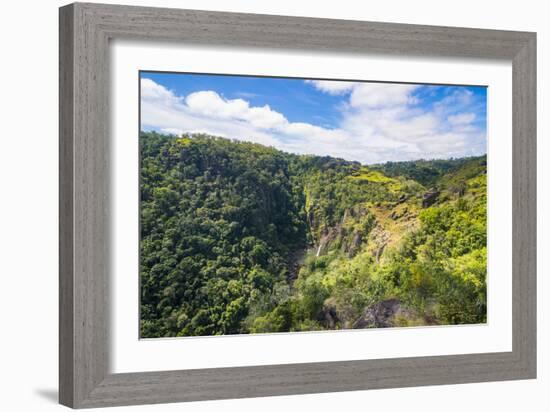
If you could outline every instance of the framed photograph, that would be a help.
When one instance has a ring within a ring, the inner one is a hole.
[[[266,396],[536,378],[536,37],[535,33],[76,3],[60,8],[60,403],[76,408]]]

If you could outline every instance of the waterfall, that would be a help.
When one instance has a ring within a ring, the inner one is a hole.
[[[319,257],[322,245],[321,243],[321,241],[317,250],[316,257]]]

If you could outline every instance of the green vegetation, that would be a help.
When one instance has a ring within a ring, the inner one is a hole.
[[[146,338],[180,336],[301,331],[350,328],[481,323],[486,322],[486,157],[406,162],[369,166],[330,157],[293,155],[255,144],[201,135],[179,138],[152,133],[141,134],[141,232],[140,253],[141,307],[141,336]],[[429,207],[425,203],[426,193],[432,193]]]

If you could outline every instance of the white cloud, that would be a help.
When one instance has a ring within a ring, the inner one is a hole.
[[[435,104],[435,109],[448,110],[454,107],[467,107],[472,104],[473,100],[473,92],[467,89],[454,89],[451,94],[448,95]]]
[[[335,81],[313,80],[306,80],[305,82],[312,85],[317,89],[324,92],[334,95],[338,95],[347,93],[347,92],[351,91],[356,83],[343,81]]]
[[[396,84],[374,83],[355,83],[350,99],[350,104],[354,107],[383,108],[388,108],[416,103],[417,99],[411,95],[419,86],[414,85]]]
[[[242,99],[224,99],[220,95],[213,91],[200,91],[188,95],[185,100],[186,105],[190,112],[201,116],[240,121],[245,121],[257,127],[264,129],[282,127],[288,123],[285,117],[281,114],[273,110],[267,105],[260,107],[250,107],[249,103]]]
[[[447,118],[449,122],[453,125],[465,125],[470,124],[474,121],[476,117],[475,113],[459,113],[461,114],[451,115]]]
[[[162,105],[167,105],[171,106],[176,105],[182,100],[174,95],[171,91],[167,90],[164,86],[158,84],[151,79],[143,78],[141,81],[141,97],[142,101],[146,101],[152,103],[157,102]]]
[[[228,99],[213,91],[206,90],[180,96],[149,79],[142,79],[141,104],[143,129],[152,129],[172,134],[193,133],[204,133],[236,139],[256,142],[290,152],[332,156],[369,163],[374,163],[392,160],[411,160],[421,158],[439,158],[458,157],[485,153],[485,131],[471,125],[476,115],[466,110],[472,102],[472,93],[454,92],[433,105],[433,110],[422,109],[419,97],[415,95],[420,86],[400,84],[344,83],[334,87],[334,82],[307,81],[315,88],[331,95],[340,94],[345,101],[341,108],[341,120],[336,128],[327,128],[303,122],[291,122],[282,114],[267,106],[252,106],[244,99]]]

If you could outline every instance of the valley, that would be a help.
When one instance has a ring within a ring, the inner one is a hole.
[[[367,165],[330,157],[291,154],[257,144],[203,135],[177,137],[143,131],[140,140],[141,153],[140,268],[141,298],[141,338],[394,327],[486,323],[486,156],[444,160],[423,160]]]

